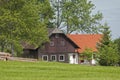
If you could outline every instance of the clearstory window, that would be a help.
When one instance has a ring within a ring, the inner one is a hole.
[[[48,55],[42,55],[42,60],[44,61],[48,61]]]
[[[65,55],[59,55],[59,61],[65,61]]]
[[[56,61],[56,55],[51,55],[51,61]]]

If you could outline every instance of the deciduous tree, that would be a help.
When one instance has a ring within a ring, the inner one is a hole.
[[[102,20],[102,14],[99,12],[98,12],[94,14],[92,12],[95,8],[94,4],[91,3],[93,2],[86,0],[55,0],[51,3],[54,3],[53,6],[55,8],[56,16],[57,14],[56,19],[57,27],[60,28],[64,29],[66,33],[80,32],[89,33],[93,33],[100,32],[98,31],[102,28],[101,25],[100,21]]]
[[[37,0],[38,2],[37,3],[39,6],[40,16],[40,20],[46,24],[47,24],[47,27],[52,28],[50,27],[54,27],[54,25],[53,21],[52,21],[54,17],[53,18],[54,13],[53,9],[50,4],[49,0]]]
[[[41,18],[40,15],[43,14],[43,11],[39,11],[42,9],[40,4],[41,3],[36,0],[0,0],[0,4],[3,4],[1,5],[0,6],[0,41],[2,45],[3,43],[2,47],[3,48],[4,48],[3,46],[5,46],[4,43],[8,46],[9,46],[9,49],[11,46],[11,52],[13,53],[14,48],[19,45],[20,47],[20,42],[23,41],[25,41],[31,44],[34,44],[36,46],[40,46],[41,44],[42,43],[48,40],[47,35],[47,28],[46,30],[47,23],[49,20],[49,18],[43,18],[46,20],[42,21],[41,22]],[[6,40],[2,42],[2,39]],[[2,38],[3,37],[5,38]]]

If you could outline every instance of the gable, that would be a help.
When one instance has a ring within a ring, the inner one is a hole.
[[[53,34],[64,34],[62,31],[57,28],[48,28],[48,35],[51,36]]]
[[[57,39],[59,40],[57,41],[59,41],[63,40],[68,42],[69,43],[75,48],[79,48],[79,46],[66,35],[63,33],[54,33],[50,36],[49,37],[50,40]]]
[[[54,33],[49,36],[50,41],[44,44],[44,48],[39,50],[40,52],[45,53],[75,53],[76,49],[80,48],[70,39],[64,34],[62,33]]]
[[[36,46],[25,41],[22,41],[21,44],[23,49],[34,50],[38,49],[37,48]]]
[[[80,47],[78,50],[79,53],[81,53],[87,48],[91,48],[95,53],[97,51],[97,47],[96,49],[97,44],[100,40],[102,37],[102,35],[100,34],[71,34],[67,35],[67,36]]]

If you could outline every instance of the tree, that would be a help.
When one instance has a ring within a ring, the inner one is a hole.
[[[119,58],[119,62],[118,63],[120,66],[120,38],[116,39],[115,39],[114,43],[117,44],[117,48],[119,53],[118,52]]]
[[[116,47],[117,46],[113,44],[115,43],[111,43],[111,45],[105,46],[103,46],[105,47],[101,49],[100,54],[100,60],[99,61],[100,65],[109,66],[114,66],[118,64],[119,59],[118,52]]]
[[[87,47],[83,53],[82,53],[84,56],[86,60],[90,62],[92,59],[93,53],[92,49],[88,48]]]
[[[62,15],[61,17],[62,13],[62,9],[63,3],[65,0],[49,0],[53,9],[54,9],[54,14],[55,12],[54,17],[54,25],[58,28],[59,28],[62,22]]]
[[[1,35],[0,38],[0,45],[1,49],[0,47],[1,51],[2,52],[3,52],[5,47],[6,47],[7,41],[8,40],[6,40],[4,35]]]
[[[13,53],[15,49],[13,48],[20,46],[18,47],[22,46],[20,44],[21,41],[25,41],[36,46],[40,46],[41,44],[42,43],[48,40],[47,36],[47,32],[46,25],[45,21],[41,22],[40,19],[41,19],[40,14],[43,14],[41,10],[40,12],[41,6],[42,5],[39,5],[37,0],[28,0],[30,1],[26,0],[1,0],[0,3],[1,4],[3,5],[0,5],[0,43],[4,45],[1,45],[2,49],[3,50],[4,50],[3,47],[4,49],[6,44],[8,46],[5,48],[11,48],[11,53]],[[5,41],[1,40],[4,39]],[[2,38],[3,37],[5,38]]]
[[[99,32],[98,28],[99,30],[101,27],[100,21],[102,20],[102,14],[99,12],[95,13],[97,14],[92,14],[92,9],[93,11],[95,7],[93,3],[92,5],[92,2],[87,0],[57,0],[57,2],[53,4],[55,4],[55,6],[53,6],[56,10],[58,15],[57,18],[57,22],[60,23],[56,26],[60,28],[66,29],[65,33],[66,31],[66,33],[79,32],[83,32],[90,33]]]
[[[50,3],[49,0],[38,0],[38,5],[41,7],[39,8],[40,14],[40,20],[46,24],[47,24],[47,27],[52,28],[50,27],[54,27],[52,20],[53,18],[54,12],[51,6],[50,7]]]
[[[106,28],[105,26],[103,33],[103,37],[99,44],[98,45],[98,49],[99,53],[98,51],[99,57],[99,61],[100,65],[108,66],[112,66],[117,64],[119,59],[118,54],[118,52],[116,44],[113,43],[111,39],[110,34],[111,31],[110,31],[108,26],[105,24]]]

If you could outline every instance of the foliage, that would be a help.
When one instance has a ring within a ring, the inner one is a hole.
[[[93,53],[92,49],[88,48],[86,48],[84,52],[83,53],[83,54],[87,61],[88,59],[88,61],[92,60],[92,57]]]
[[[114,44],[110,38],[110,31],[108,26],[106,25],[104,26],[106,26],[103,32],[103,37],[99,44],[98,44],[99,58],[100,60],[99,61],[100,65],[109,66],[117,65],[119,57],[118,56],[118,52],[116,44]]]
[[[56,19],[57,25],[57,27],[61,28],[66,29],[66,33],[79,32],[93,33],[100,32],[98,31],[102,28],[100,22],[102,19],[102,14],[99,12],[98,12],[94,14],[92,13],[92,9],[93,11],[95,7],[93,3],[92,5],[92,2],[87,0],[60,0],[62,1],[58,0],[55,0],[50,3],[53,3],[53,8],[54,8],[56,13],[57,13]]]
[[[5,46],[6,48],[7,41],[5,37],[5,35],[1,35],[0,38],[0,48],[3,53]]]
[[[110,44],[103,47],[105,48],[102,48],[99,54],[100,54],[100,58],[99,56],[100,60],[99,62],[100,64],[101,65],[108,66],[112,66],[117,65],[119,57],[118,54],[117,48],[115,44],[114,43],[112,44],[113,43]]]
[[[89,66],[77,65],[73,65],[61,63],[45,62],[33,62],[35,63],[27,62],[20,62],[10,61],[4,62],[0,61],[0,80],[119,80],[120,78],[119,73],[120,75],[120,68],[118,67],[109,67],[93,66]]]
[[[6,44],[8,49],[10,47],[12,52],[14,48],[18,48],[16,46],[20,45],[21,40],[22,41],[25,41],[36,46],[42,45],[40,44],[44,42],[49,38],[47,38],[46,23],[44,21],[42,22],[39,20],[41,19],[39,15],[43,13],[44,12],[40,11],[42,9],[39,2],[36,1],[38,0],[28,0],[30,1],[26,0],[1,0],[0,3],[1,4],[3,5],[0,5],[0,31],[1,37],[5,37],[3,38],[5,41],[2,40],[2,38],[0,38],[0,43],[4,45],[1,45],[2,48],[4,48]],[[48,18],[45,20],[46,21]]]
[[[62,9],[63,3],[62,2],[66,1],[64,0],[49,0],[53,9],[55,14],[54,15],[54,21],[53,19],[54,25],[58,28],[59,28],[62,22],[62,18],[61,13],[62,15]]]
[[[119,56],[119,60],[118,64],[120,65],[120,38],[117,39],[113,42],[116,44],[117,44],[118,51],[119,53],[118,52]]]
[[[47,27],[52,28],[50,27],[54,27],[52,20],[53,18],[54,12],[51,6],[50,7],[50,3],[49,0],[38,0],[38,4],[40,7],[39,12],[40,10],[40,18],[41,22],[45,23],[46,25],[47,23]]]

